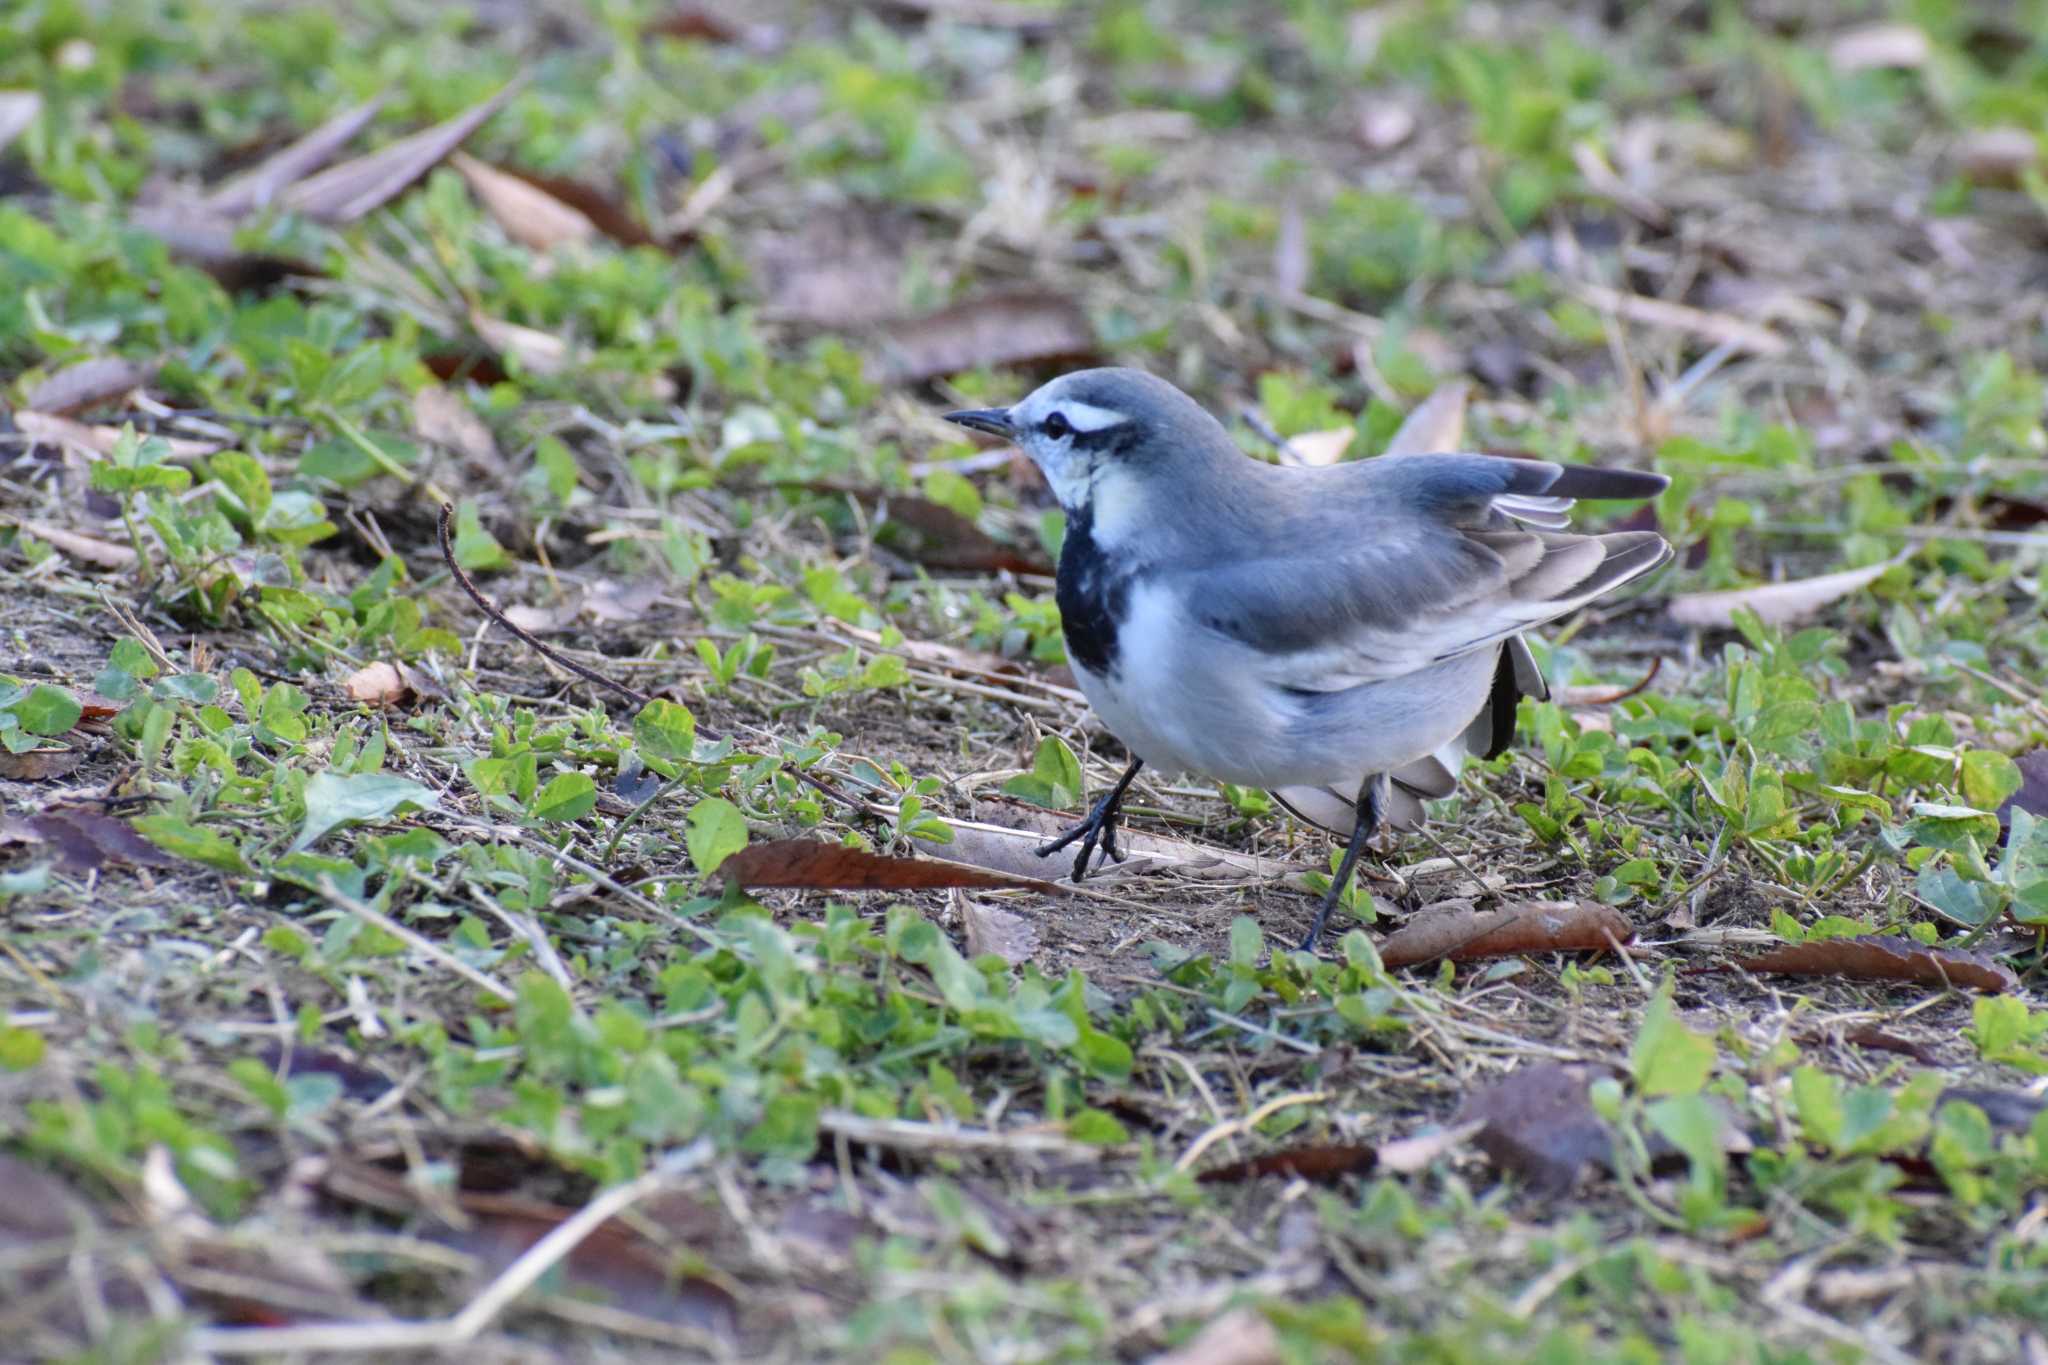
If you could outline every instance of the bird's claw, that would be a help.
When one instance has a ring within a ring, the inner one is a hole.
[[[1089,861],[1099,847],[1106,858],[1121,863],[1127,858],[1119,844],[1117,835],[1118,803],[1108,796],[1098,802],[1087,818],[1036,849],[1037,857],[1048,857],[1078,840],[1081,845],[1073,867],[1072,880],[1078,883],[1086,878]]]

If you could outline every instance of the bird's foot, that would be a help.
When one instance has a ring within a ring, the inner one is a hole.
[[[1105,858],[1123,862],[1126,856],[1118,845],[1117,830],[1123,789],[1121,785],[1099,799],[1087,818],[1036,849],[1037,857],[1047,857],[1080,840],[1081,846],[1073,867],[1072,880],[1078,883],[1086,877],[1089,860],[1099,846]]]

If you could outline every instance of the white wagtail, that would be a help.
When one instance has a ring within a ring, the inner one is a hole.
[[[1128,768],[1082,823],[1037,850],[1041,857],[1081,840],[1073,876],[1081,880],[1096,848],[1121,861],[1115,831],[1122,797],[1144,764],[1268,790],[1300,818],[1351,837],[1303,947],[1312,950],[1364,847],[1382,823],[1418,829],[1425,799],[1450,795],[1468,754],[1496,755],[1513,739],[1518,699],[1549,692],[1522,635],[1665,563],[1672,549],[1657,533],[1566,534],[1572,499],[1647,499],[1668,485],[1661,475],[1474,454],[1405,455],[1310,468],[1276,467],[1245,455],[1211,415],[1170,383],[1131,368],[1075,371],[1043,385],[1014,407],[949,412],[948,421],[1011,439],[1041,468],[1068,519],[1055,588],[1070,665],[1091,705],[1132,756]]]

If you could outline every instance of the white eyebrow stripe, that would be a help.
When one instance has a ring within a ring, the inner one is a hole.
[[[1130,418],[1125,413],[1081,402],[1068,400],[1059,403],[1051,409],[1063,415],[1074,430],[1081,433],[1096,433],[1127,422]]]

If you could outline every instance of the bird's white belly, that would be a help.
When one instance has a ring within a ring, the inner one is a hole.
[[[1494,656],[1468,657],[1402,677],[1311,699],[1272,682],[1272,657],[1198,627],[1157,585],[1139,585],[1128,598],[1128,614],[1119,626],[1115,666],[1104,676],[1073,664],[1082,691],[1107,728],[1137,757],[1159,769],[1265,788],[1309,784],[1350,784],[1432,754],[1463,731],[1486,699]]]

